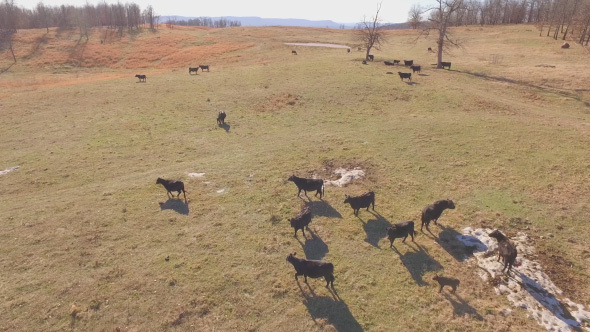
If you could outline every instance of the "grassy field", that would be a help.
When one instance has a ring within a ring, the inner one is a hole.
[[[590,95],[587,51],[578,45],[563,51],[558,41],[540,36],[533,26],[465,27],[453,31],[466,45],[446,56],[453,70],[433,70],[436,57],[425,50],[435,42],[419,38],[415,31],[391,31],[382,51],[374,51],[375,62],[364,65],[352,31],[300,28],[163,29],[120,39],[97,29],[86,43],[73,32],[35,30],[18,32],[15,48],[19,62],[11,66],[10,54],[1,53],[0,68],[10,68],[0,75],[0,170],[15,166],[20,169],[0,177],[0,330],[7,331],[395,331],[542,331],[523,308],[501,315],[511,304],[478,277],[473,264],[459,258],[464,251],[452,240],[465,226],[499,228],[510,236],[524,230],[534,241],[538,260],[567,297],[582,304],[590,304],[590,253],[585,241],[590,230]],[[324,201],[310,196],[314,216],[310,232],[295,238],[286,218],[295,216],[305,200],[297,198],[294,184],[286,180],[291,174],[336,179],[333,169],[360,167],[368,176],[344,188],[326,187]],[[414,243],[394,243],[396,250],[390,249],[385,230],[392,223],[418,218],[423,207],[436,200],[452,198],[458,208],[444,212],[439,226],[430,225],[434,236],[421,232]],[[324,280],[294,281],[293,268],[284,258],[290,253],[334,262],[337,297],[324,287]],[[369,190],[376,191],[376,213],[361,210],[358,219],[343,202],[345,194],[357,195]],[[408,84],[397,77],[398,68],[384,66],[383,60],[412,59],[424,69]],[[168,198],[162,186],[155,184],[157,177],[180,179],[186,183],[188,203]],[[462,280],[456,295],[438,292],[435,273]],[[354,50],[286,46],[283,42],[319,42],[352,45]],[[186,67],[209,63],[212,71],[189,76]],[[228,112],[225,131],[214,123],[219,109]],[[147,83],[137,83],[137,73],[147,75]],[[189,178],[192,172],[206,173],[202,178]]]

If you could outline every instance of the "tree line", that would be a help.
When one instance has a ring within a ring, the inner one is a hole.
[[[151,29],[155,29],[158,22],[158,18],[151,5],[142,11],[139,5],[132,3],[124,3],[108,4],[104,2],[94,5],[89,4],[79,7],[71,5],[47,6],[40,1],[34,9],[24,8],[16,5],[14,0],[4,0],[0,5],[0,30],[14,31],[21,29],[46,28],[48,32],[50,27],[67,28],[79,28],[82,35],[87,35],[88,28],[97,27],[106,27],[118,30],[121,36],[125,30],[129,31],[138,30],[144,24],[148,24]]]
[[[539,27],[541,35],[545,34],[556,39],[560,38],[565,41],[568,37],[586,46],[590,40],[590,0],[458,0],[446,0],[442,3],[449,3],[453,6],[442,6],[456,8],[449,17],[449,26],[478,25],[521,24],[527,23],[535,24]],[[440,15],[440,11],[429,8],[425,8],[415,5],[411,9],[408,15],[408,23],[415,29],[427,26],[434,20],[439,20],[435,15]],[[423,17],[426,12],[430,15],[425,22]]]
[[[186,20],[176,20],[172,18],[169,19],[166,24],[169,25],[194,26],[199,26],[219,28],[233,27],[237,27],[241,26],[241,22],[237,20],[229,20],[222,18],[215,20],[211,18],[207,17],[201,17],[199,18],[193,18]]]

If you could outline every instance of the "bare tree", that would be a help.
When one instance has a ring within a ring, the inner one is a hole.
[[[365,16],[360,24],[359,33],[359,38],[361,42],[366,48],[366,55],[365,59],[368,60],[372,48],[379,50],[383,42],[385,41],[382,27],[380,25],[381,20],[379,16],[379,11],[380,13],[382,3],[377,4],[377,10],[375,15],[368,21]]]
[[[14,53],[13,42],[13,37],[17,30],[17,12],[16,7],[13,0],[5,0],[4,3],[0,3],[0,51],[6,47],[11,53],[15,64],[17,61]]]
[[[456,47],[460,47],[460,41],[451,39],[449,28],[453,23],[454,14],[460,9],[463,8],[464,0],[436,0],[437,6],[431,9],[430,19],[429,17],[430,25],[425,31],[425,36],[429,35],[430,31],[435,31],[437,39],[437,67],[438,69],[442,68],[442,59],[443,51],[447,48],[449,44]]]
[[[422,9],[420,5],[414,4],[411,8],[408,14],[408,22],[412,29],[417,29],[421,23],[422,21],[422,13],[423,13]]]
[[[155,31],[156,16],[155,16],[153,8],[150,4],[144,11],[144,16],[146,23],[150,24],[149,25],[149,29],[153,32]]]

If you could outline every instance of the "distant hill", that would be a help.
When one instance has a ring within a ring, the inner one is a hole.
[[[320,20],[318,21],[302,19],[290,19],[272,18],[250,17],[244,17],[228,16],[226,17],[209,17],[213,20],[218,20],[222,18],[229,21],[239,21],[242,26],[290,26],[311,27],[322,28],[345,29],[353,29],[358,23],[340,23],[329,20]],[[199,17],[173,16],[160,16],[160,23],[165,23],[170,20],[177,21],[187,21],[190,19],[194,19]],[[407,23],[387,23],[386,25],[388,29],[405,29],[410,27]]]

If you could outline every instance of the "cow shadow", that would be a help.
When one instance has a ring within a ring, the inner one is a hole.
[[[164,203],[160,202],[159,204],[162,211],[167,210],[173,210],[180,214],[187,215],[189,215],[189,208],[187,200],[183,201],[180,199],[176,199],[170,198]]]
[[[227,123],[222,123],[217,125],[219,126],[219,127],[225,130],[226,133],[229,133],[230,132],[230,128],[231,126]]]
[[[322,216],[332,218],[342,218],[342,215],[335,209],[326,201],[322,200],[316,201],[311,201],[311,198],[306,204],[309,206],[312,212],[312,215],[317,216]]]
[[[413,245],[408,244],[408,245],[412,251],[408,251],[407,253],[402,255],[394,246],[393,249],[398,255],[402,263],[410,273],[413,278],[419,286],[425,286],[429,284],[421,278],[425,273],[439,271],[443,269],[442,265],[428,254],[428,252],[425,248],[414,242]],[[417,249],[412,246],[415,245]]]
[[[419,76],[430,76],[428,74],[424,74],[420,73],[420,74],[417,75]]]
[[[298,238],[297,239],[302,247],[305,254],[306,259],[315,260],[322,260],[329,251],[327,244],[314,232],[308,228],[308,233],[311,234],[311,238],[305,237],[305,244]]]
[[[420,84],[416,82],[411,81],[409,82],[405,82],[406,84],[411,86]]]
[[[565,305],[551,293],[536,281],[530,278],[520,271],[520,276],[524,289],[540,304],[562,321],[567,324],[575,331],[582,331],[580,324],[572,315]]]
[[[372,212],[375,218],[373,219],[368,219],[366,223],[361,217],[357,217],[363,225],[363,228],[366,234],[365,241],[375,247],[381,249],[379,245],[380,240],[387,236],[387,228],[393,226],[386,218],[379,214],[374,212]]]
[[[454,229],[438,224],[438,225],[442,230],[437,239],[435,237],[435,241],[457,261],[461,262],[465,260],[470,257],[473,253],[473,248],[469,248],[461,241],[458,239],[463,235]]]
[[[444,293],[443,289],[443,295],[448,302],[453,306],[453,317],[462,317],[467,315],[480,321],[486,320],[479,314],[475,308],[470,305],[470,304],[457,294],[452,294]]]
[[[314,322],[319,325],[318,319],[325,320],[334,327],[336,331],[343,332],[361,332],[365,330],[363,328],[354,317],[346,304],[338,295],[335,290],[329,289],[332,297],[326,296],[319,296],[308,286],[310,291],[309,295],[305,292],[299,283],[298,284],[304,299],[303,303],[306,307]]]

